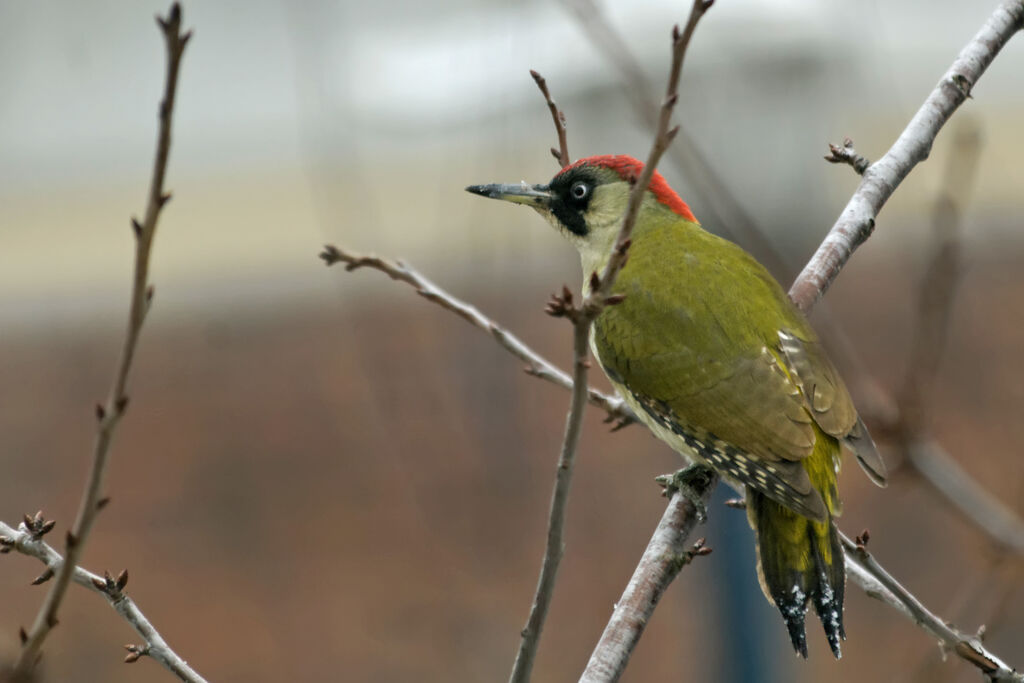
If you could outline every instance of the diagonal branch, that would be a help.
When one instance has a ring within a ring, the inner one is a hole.
[[[320,256],[328,266],[344,262],[346,271],[352,271],[365,267],[383,272],[393,279],[411,285],[420,296],[454,313],[479,329],[487,333],[509,352],[527,364],[525,369],[527,373],[566,389],[574,387],[572,377],[552,364],[526,345],[512,333],[480,312],[477,308],[453,296],[407,264],[370,255],[363,255],[327,244]],[[617,429],[635,421],[635,416],[621,398],[605,394],[589,387],[587,396],[589,403],[606,412],[606,422],[616,422]]]
[[[186,683],[206,683],[205,679],[190,667],[185,660],[175,653],[130,597],[123,593],[124,582],[115,582],[112,587],[107,577],[103,577],[76,566],[71,575],[74,582],[103,596],[114,610],[129,624],[144,641],[144,646],[125,646],[129,653],[125,661],[134,663],[141,655],[149,656]],[[55,549],[25,527],[15,529],[0,520],[0,542],[4,551],[13,550],[41,561],[47,566],[47,573],[53,574],[61,571],[66,564],[63,557]]]
[[[181,33],[182,15],[180,5],[176,2],[171,6],[167,19],[156,17],[166,44],[167,66],[164,95],[159,108],[159,132],[147,207],[143,222],[132,219],[136,242],[136,252],[130,308],[126,333],[111,389],[105,404],[96,406],[98,426],[93,449],[92,465],[76,519],[66,539],[66,557],[28,633],[15,665],[15,672],[23,676],[32,670],[40,654],[43,642],[57,622],[57,613],[96,517],[105,502],[101,497],[109,450],[116,427],[128,404],[127,381],[142,325],[151,302],[153,289],[148,280],[149,258],[159,215],[170,196],[163,191],[171,138],[171,123],[181,59],[191,33]]]
[[[884,569],[866,549],[866,538],[862,537],[856,543],[842,534],[843,547],[852,561],[848,563],[848,575],[864,589],[867,594],[895,608],[931,635],[938,639],[944,652],[951,652],[979,669],[991,681],[1004,681],[1016,683],[1024,683],[1024,674],[1019,673],[985,648],[978,637],[966,635],[928,610],[923,604]]]
[[[686,564],[695,556],[711,552],[699,539],[691,550],[686,548],[687,539],[698,521],[699,514],[692,501],[677,490],[673,495],[621,598],[617,601],[611,617],[580,679],[581,683],[594,683],[618,680],[625,669],[632,653],[663,593]],[[693,489],[705,507],[717,484],[717,476],[713,476],[703,490]]]
[[[795,281],[789,293],[796,305],[805,312],[822,296],[857,247],[869,237],[875,226],[875,219],[884,204],[914,167],[928,157],[935,138],[956,109],[964,102],[986,69],[1009,39],[1024,26],[1024,2],[1020,0],[1005,0],[994,12],[975,36],[963,49],[896,141],[885,155],[865,170],[860,184],[815,254]]]

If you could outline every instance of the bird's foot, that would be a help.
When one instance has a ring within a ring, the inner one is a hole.
[[[670,497],[677,491],[683,496],[694,506],[699,524],[707,520],[707,509],[703,499],[711,483],[713,476],[713,470],[701,464],[694,464],[690,466],[672,473],[656,477],[655,481],[664,487],[663,496]]]

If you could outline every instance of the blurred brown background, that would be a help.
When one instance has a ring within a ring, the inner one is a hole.
[[[519,364],[484,335],[378,273],[326,270],[315,256],[325,241],[407,259],[456,295],[467,298],[563,367],[570,361],[569,328],[540,311],[549,292],[580,277],[572,250],[530,213],[482,201],[461,191],[467,183],[545,179],[553,173],[551,120],[526,71],[540,69],[569,117],[571,154],[646,153],[649,137],[622,93],[616,73],[564,6],[545,3],[303,3],[185,3],[185,22],[197,31],[184,60],[169,177],[174,199],[163,215],[154,254],[156,297],[132,375],[129,412],[118,431],[107,488],[113,499],[91,537],[84,565],[96,571],[130,569],[129,592],[175,649],[211,681],[492,681],[506,678],[536,580],[568,393],[523,375]],[[151,18],[164,4],[0,4],[0,263],[0,517],[11,524],[40,507],[64,530],[74,517],[91,450],[94,402],[106,393],[122,332],[132,251],[128,216],[141,210],[151,161],[164,52]],[[826,142],[849,134],[869,159],[881,155],[995,2],[861,3],[847,7],[809,0],[717,4],[696,34],[683,79],[682,119],[768,236],[798,265],[804,262],[857,184],[853,172],[820,161]],[[978,170],[962,222],[964,267],[944,361],[929,399],[935,436],[994,495],[1023,514],[1024,280],[1020,231],[1024,40],[1018,37],[996,61],[932,152],[884,209],[874,234],[826,297],[837,319],[882,387],[895,390],[902,382],[933,205],[956,126],[971,124],[983,137]],[[970,681],[976,671],[955,659],[943,663],[931,638],[852,586],[848,591],[844,659],[833,662],[817,625],[809,622],[811,660],[794,661],[781,621],[756,588],[750,537],[743,515],[715,503],[703,534],[716,552],[687,568],[665,597],[631,663],[625,680]],[[664,507],[652,477],[677,467],[677,457],[637,426],[610,436],[594,410],[588,411],[569,511],[568,550],[534,676],[537,682],[575,680]],[[875,555],[932,609],[969,631],[986,622],[991,650],[1024,667],[1024,622],[1019,561],[1005,556],[904,469],[885,492],[872,487],[850,460],[842,478],[845,532],[870,528]],[[97,596],[72,588],[43,660],[45,681],[171,680],[154,662],[121,665],[120,644],[138,639]],[[668,27],[684,18],[680,2],[608,3],[603,7],[659,88],[665,75]],[[0,559],[0,657],[9,657],[42,598],[36,561],[7,554]],[[709,208],[668,161],[665,174],[701,217]]]

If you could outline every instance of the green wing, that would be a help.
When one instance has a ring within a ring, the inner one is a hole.
[[[680,223],[653,227],[633,241],[629,261],[616,282],[616,291],[627,295],[621,304],[607,308],[594,324],[594,348],[608,374],[641,400],[664,407],[684,432],[708,435],[751,457],[743,461],[759,470],[751,475],[751,485],[789,507],[818,518],[823,509],[801,462],[813,453],[820,432],[842,440],[858,425],[857,413],[837,372],[820,350],[813,331],[771,276],[743,250],[690,224]],[[785,495],[765,484],[765,469],[781,478],[791,490]]]

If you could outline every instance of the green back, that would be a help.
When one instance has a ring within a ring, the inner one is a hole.
[[[623,303],[606,308],[595,323],[594,344],[598,357],[610,376],[625,385],[636,397],[668,407],[684,431],[712,436],[752,457],[755,464],[778,463],[767,468],[794,490],[782,493],[765,484],[764,493],[807,516],[822,518],[821,500],[810,488],[819,490],[831,512],[835,507],[833,457],[839,453],[837,438],[847,435],[857,416],[839,376],[820,350],[813,330],[769,273],[741,248],[667,212],[639,221],[627,263],[616,282],[615,291],[626,295]],[[800,345],[803,374],[812,376],[813,397],[805,399],[802,383],[780,343],[780,329]],[[795,466],[813,453],[820,434],[830,443],[818,445],[824,462],[812,468]],[[811,483],[806,470],[813,469],[817,480]],[[755,488],[764,479],[752,478]]]

